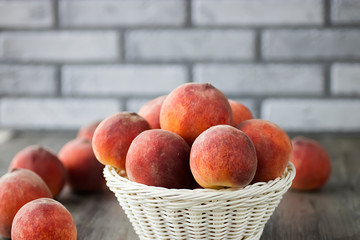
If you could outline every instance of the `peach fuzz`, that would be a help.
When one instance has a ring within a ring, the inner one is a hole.
[[[205,188],[209,188],[218,189],[228,187],[240,188],[249,184],[254,177],[257,165],[257,161],[255,148],[249,137],[239,130],[232,126],[224,125],[220,125],[211,127],[203,132],[199,136],[194,142],[191,149],[190,158],[190,165],[193,176],[199,185]]]
[[[14,218],[12,226],[12,240],[34,240],[32,239],[43,240],[53,239],[60,240],[77,240],[77,230],[73,219],[69,211],[60,203],[52,199],[46,198],[41,198],[32,201],[24,205],[17,213]]]
[[[37,173],[45,182],[48,186],[54,196],[56,196],[60,193],[64,186],[66,182],[67,175],[65,167],[55,154],[41,146],[37,145],[32,145],[25,148],[17,153],[12,160],[10,164],[9,170],[16,168],[23,168],[31,170]]]
[[[67,170],[68,174],[68,184],[70,185],[71,189],[77,192],[83,192],[98,191],[104,189],[105,185],[105,180],[103,176],[103,166],[96,158],[93,151],[92,147],[91,140],[83,138],[76,138],[66,143],[61,149],[58,154],[58,158],[61,160]]]
[[[163,103],[160,113],[160,124],[162,129],[176,133],[182,137],[191,145],[196,138],[201,133],[212,126],[223,124],[232,124],[232,112],[228,100],[222,92],[210,84],[206,83],[186,83],[174,89],[167,97]]]
[[[250,110],[243,104],[237,101],[229,99],[229,103],[231,107],[233,115],[233,126],[235,126],[242,122],[246,120],[253,119],[253,116]]]
[[[166,97],[167,96],[160,96],[156,98],[149,101],[142,106],[138,112],[138,114],[148,121],[149,125],[150,125],[151,129],[160,129],[160,111],[163,103]]]
[[[321,188],[325,185],[329,178],[331,173],[331,163],[330,158],[325,148],[318,142],[312,139],[301,137],[295,137],[292,141],[293,148],[293,152],[292,156],[291,161],[294,165],[296,169],[296,175],[292,183],[291,188],[299,190],[317,190]]]
[[[77,135],[78,138],[82,138],[89,139],[91,141],[96,128],[100,123],[102,121],[97,121],[90,123],[81,127],[78,132]]]
[[[126,168],[129,180],[151,186],[154,186],[170,188],[191,188],[194,184],[194,180],[191,174],[189,163],[190,148],[186,141],[176,134],[162,129],[154,129],[152,130],[144,131],[135,138],[131,144],[127,155]]]
[[[144,131],[150,129],[150,127],[147,121],[136,113],[124,112],[120,112],[112,115],[103,120],[96,129],[93,136],[92,145],[94,153],[99,162],[105,165],[110,165],[117,168],[121,171],[125,171],[125,167],[126,155],[129,147],[134,138],[139,134]]]
[[[258,162],[257,170],[254,178],[252,182],[266,182],[281,176],[284,172],[290,159],[292,151],[291,141],[286,132],[274,123],[266,120],[258,119],[250,119],[238,124],[236,127],[248,135],[254,144],[256,151]]]
[[[25,169],[13,169],[4,175],[0,179],[0,235],[6,238],[10,238],[11,234],[11,227],[14,216],[23,205],[33,200],[44,197],[49,198],[53,197],[48,187],[44,181],[37,174],[32,171]]]

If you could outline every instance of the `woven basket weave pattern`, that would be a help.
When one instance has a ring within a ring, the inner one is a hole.
[[[141,239],[254,239],[259,239],[266,223],[279,203],[284,193],[288,190],[295,175],[294,166],[290,163],[282,177],[268,182],[249,185],[242,189],[224,189],[220,190],[204,189],[170,189],[148,186],[130,181],[126,178],[120,176],[113,167],[108,166],[104,167],[104,174],[109,188],[114,193],[133,226],[135,231]]]

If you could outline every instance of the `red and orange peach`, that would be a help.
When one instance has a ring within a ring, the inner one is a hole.
[[[127,155],[126,164],[126,169],[129,180],[148,185],[170,188],[189,188],[193,186],[194,180],[191,174],[189,163],[190,148],[186,141],[176,134],[162,129],[154,129],[152,130],[144,131],[135,138],[131,144]]]
[[[293,148],[293,152],[292,156],[291,161],[294,165],[296,170],[296,175],[292,183],[292,187],[291,188],[299,190],[317,190],[321,188],[325,185],[329,178],[331,173],[331,163],[330,158],[325,148],[318,142],[312,139],[301,137],[295,137],[292,141]]]
[[[32,145],[25,148],[17,153],[12,160],[10,164],[9,170],[16,168],[23,168],[31,170],[37,173],[45,182],[48,186],[54,196],[56,196],[60,193],[64,186],[66,182],[67,173],[65,167],[55,154],[41,146],[37,145]]]
[[[62,162],[67,170],[68,174],[68,182],[72,190],[79,192],[83,192],[96,191],[102,190],[105,186],[105,180],[103,176],[103,166],[96,158],[93,151],[91,141],[85,138],[76,138],[66,143],[61,149],[58,154],[58,157]]]
[[[203,132],[199,136],[194,142],[191,149],[190,160],[190,165],[193,176],[199,185],[205,188],[212,188],[217,189],[227,187],[234,187],[238,188],[243,187],[250,183],[255,174],[257,163],[255,148],[252,142],[248,136],[239,130],[232,126],[224,125],[219,125],[211,127]]]
[[[250,110],[243,104],[237,101],[229,99],[229,103],[231,107],[233,115],[233,126],[235,126],[242,122],[246,120],[253,119],[253,116]]]
[[[77,240],[77,231],[75,223],[69,211],[60,203],[52,199],[46,198],[40,198],[27,203],[18,211],[13,220],[11,234],[13,240],[31,240],[35,239],[42,240],[52,239],[61,240]]]
[[[11,227],[14,216],[23,205],[33,200],[44,197],[49,198],[53,197],[50,190],[46,184],[39,175],[32,171],[25,169],[13,169],[7,173],[0,178],[0,235],[6,238],[10,238],[11,234]]]
[[[230,105],[225,95],[219,90],[210,84],[200,83],[188,83],[180,86],[171,91],[164,101],[160,113],[160,125],[162,129],[176,133],[182,137],[191,145],[199,134],[212,126],[223,124],[232,124],[232,114]]]
[[[102,121],[97,121],[90,123],[81,127],[78,132],[77,135],[78,138],[82,138],[89,139],[91,141],[96,128],[100,123]]]
[[[126,155],[129,147],[134,138],[139,134],[144,131],[150,129],[150,127],[147,121],[136,113],[124,112],[120,112],[112,115],[103,120],[98,126],[95,131],[92,141],[92,145],[94,153],[99,162],[105,165],[110,165],[117,168],[119,170],[125,170]]]
[[[281,176],[284,172],[291,157],[292,149],[291,140],[284,130],[274,123],[266,120],[258,119],[252,119],[241,122],[236,127],[250,137],[255,146],[258,163],[256,173],[252,182],[266,182]]]
[[[138,114],[148,121],[149,125],[150,125],[151,129],[160,129],[160,111],[163,103],[166,97],[167,96],[160,96],[156,98],[149,101],[142,106],[138,112]]]

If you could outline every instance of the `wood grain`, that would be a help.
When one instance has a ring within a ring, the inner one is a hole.
[[[285,194],[277,209],[266,225],[261,240],[269,240],[288,239],[292,240],[345,239],[354,240],[360,238],[360,136],[341,134],[313,134],[309,136],[319,141],[329,152],[332,162],[332,175],[326,186],[318,192],[302,192],[291,190]],[[116,240],[134,240],[138,238],[112,192],[107,190],[103,192],[84,195],[76,194],[65,188],[57,200],[64,204],[72,214],[77,225],[78,233],[78,239],[95,240],[103,239]],[[18,134],[0,145],[0,174],[3,175],[7,170],[9,163],[14,155],[23,148],[32,144],[39,144],[47,147],[56,153],[66,142],[75,137],[75,133],[56,133],[32,133]]]

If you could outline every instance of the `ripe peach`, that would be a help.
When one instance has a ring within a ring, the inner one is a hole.
[[[217,126],[211,127],[203,132],[199,136],[194,142],[191,149],[190,158],[190,166],[193,175],[198,184],[205,188],[212,188],[217,189],[227,187],[243,187],[250,183],[255,174],[257,163],[255,148],[249,137],[239,130],[232,126],[226,125],[219,125]]]
[[[124,112],[120,112],[112,115],[103,120],[96,129],[93,136],[92,145],[94,153],[99,162],[105,165],[110,165],[119,169],[120,170],[125,170],[125,165],[126,155],[129,147],[134,138],[139,134],[144,131],[150,129],[150,127],[147,121],[136,113]]]
[[[251,119],[253,119],[253,116],[251,112],[246,106],[239,102],[234,100],[229,99],[229,103],[231,107],[233,115],[233,126],[235,126],[242,122],[243,121]]]
[[[292,188],[300,190],[316,190],[322,188],[325,184],[329,178],[331,173],[331,163],[330,158],[326,151],[326,149],[322,146],[315,140],[302,137],[296,137],[292,140],[293,148],[293,152],[292,156],[291,161],[294,165],[296,169],[296,175],[292,183]]]
[[[248,135],[254,144],[256,151],[258,162],[257,170],[253,182],[266,182],[274,179],[282,175],[290,159],[292,150],[291,141],[285,131],[275,124],[269,121],[260,119],[250,119],[238,124],[236,127]]]
[[[154,129],[152,130],[144,131],[135,138],[131,144],[127,156],[126,165],[126,169],[129,179],[136,182],[152,186],[156,186],[170,188],[188,188],[192,187],[194,180],[191,174],[189,163],[190,148],[186,141],[176,134],[162,129]]]
[[[79,138],[83,138],[87,139],[92,140],[93,135],[95,130],[100,123],[102,121],[96,121],[89,124],[82,126],[79,130],[77,134],[78,139]]]
[[[162,129],[176,133],[182,137],[191,145],[198,135],[205,130],[212,126],[223,124],[232,124],[232,114],[230,104],[224,94],[210,84],[202,83],[187,83],[175,88],[167,97],[163,103],[160,113],[160,124]]]
[[[64,186],[66,181],[66,170],[64,166],[57,156],[50,151],[41,146],[37,145],[31,145],[18,152],[13,158],[9,168],[10,170],[16,168],[23,168],[31,170],[37,173],[45,182],[48,186],[54,196],[56,196],[60,193]]]
[[[66,143],[61,149],[58,154],[58,157],[62,162],[67,170],[68,174],[68,182],[72,190],[82,192],[102,190],[105,185],[105,180],[103,176],[103,166],[96,158],[93,151],[92,147],[91,140],[83,138],[76,138]]]
[[[138,113],[141,116],[147,120],[149,124],[152,129],[160,129],[160,121],[159,117],[161,108],[164,100],[165,100],[166,96],[160,96],[156,98],[151,100],[141,107]]]
[[[41,198],[32,201],[24,205],[16,214],[13,221],[11,234],[12,236],[12,240],[31,240],[35,239],[42,240],[52,239],[61,240],[77,240],[77,230],[73,219],[69,211],[60,203],[52,199],[46,198]]]
[[[26,169],[13,169],[4,175],[0,179],[0,235],[6,238],[10,238],[11,232],[11,227],[13,219],[18,210],[26,203],[38,198],[44,198],[42,197],[52,198],[51,192],[45,182],[41,178],[41,177],[34,172]]]

